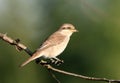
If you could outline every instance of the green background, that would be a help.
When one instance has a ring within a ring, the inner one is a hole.
[[[52,33],[58,29],[63,23],[72,23],[79,31],[79,33],[74,33],[71,38],[69,44],[66,49],[59,57],[59,58],[63,59],[65,63],[58,67],[57,68],[68,71],[88,76],[99,77],[103,77],[111,79],[120,79],[120,23],[120,0],[0,0],[0,33],[8,33],[9,36],[15,39],[19,38],[23,44],[27,46],[33,51],[38,48],[41,43]],[[19,65],[26,60],[29,56],[24,52],[17,52],[14,47],[0,40],[0,83],[56,83],[49,73],[44,67],[37,65],[33,62],[29,64],[22,68],[19,68]],[[55,72],[55,74],[62,83],[105,83],[103,82],[98,82],[81,79],[74,77],[61,74]]]

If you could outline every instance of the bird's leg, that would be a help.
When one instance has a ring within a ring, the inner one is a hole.
[[[39,58],[38,59],[37,57],[36,62],[38,65],[39,63],[43,65],[46,64],[50,64],[48,62]]]
[[[50,61],[51,59],[51,63],[58,65],[58,66],[64,62],[64,61],[59,59],[55,57],[56,58],[51,58]]]
[[[60,59],[55,57],[56,58],[52,58],[59,62],[63,63],[65,61],[61,60]]]
[[[54,64],[58,66],[64,62],[64,61],[59,59],[55,57],[56,58],[45,59],[45,61],[43,57],[42,59],[38,58],[36,59],[36,63],[39,64],[39,63],[43,65],[46,64]],[[50,61],[49,62],[49,60],[50,60]]]

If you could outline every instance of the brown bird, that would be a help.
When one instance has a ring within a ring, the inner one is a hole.
[[[50,59],[53,59],[59,61],[61,60],[56,57],[61,54],[65,49],[70,39],[70,35],[71,36],[73,32],[78,32],[72,24],[67,23],[65,24],[64,24],[55,32],[49,37],[48,38],[44,43],[43,41],[43,43],[30,58],[21,65],[21,67],[25,66],[25,65],[34,60],[38,58],[42,57]]]

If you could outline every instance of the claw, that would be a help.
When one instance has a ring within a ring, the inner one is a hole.
[[[64,64],[64,61],[57,58],[58,59],[54,58],[49,59],[51,60],[51,64],[54,64],[58,66],[62,64],[63,62]]]
[[[41,59],[40,64],[44,65],[49,63],[48,62],[43,60],[42,61]]]

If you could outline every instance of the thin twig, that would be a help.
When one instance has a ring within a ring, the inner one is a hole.
[[[0,33],[0,39],[1,39],[6,42],[10,44],[15,46],[17,49],[17,50],[22,51],[23,50],[28,54],[31,56],[32,56],[33,52],[24,45],[25,44],[20,43],[20,41],[21,40],[17,39],[15,40],[7,36],[7,34],[4,34]],[[19,43],[18,41],[19,40]]]
[[[57,82],[57,83],[61,83],[53,73],[49,68],[48,70],[51,75]]]
[[[72,76],[77,77],[88,80],[99,81],[103,81],[111,83],[113,82],[120,83],[120,80],[112,80],[105,78],[100,78],[90,77],[82,75],[69,72],[58,69],[55,68],[50,65],[45,65],[45,67],[46,67],[50,70],[51,70],[64,74]]]
[[[68,75],[81,78],[83,79],[97,81],[102,81],[110,83],[114,83],[112,82],[116,83],[120,83],[120,80],[113,80],[105,78],[100,78],[92,77],[84,76],[82,75],[69,72],[58,69],[55,68],[48,64],[39,63],[41,64],[39,65],[45,66],[51,73],[53,77],[57,82],[58,80],[58,83],[61,83],[59,81],[51,71],[51,70],[59,73]],[[1,39],[6,42],[10,44],[10,45],[14,45],[17,49],[18,50],[20,51],[23,50],[29,55],[32,56],[33,52],[24,45],[25,44],[20,43],[20,40],[18,39],[15,40],[7,36],[7,34],[4,34],[0,33],[0,39]]]

